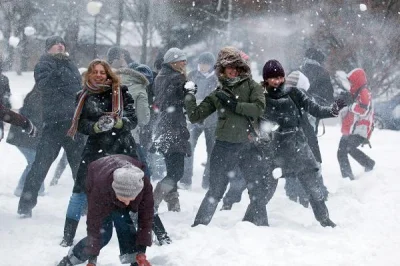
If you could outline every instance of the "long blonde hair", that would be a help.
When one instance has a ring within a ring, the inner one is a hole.
[[[107,85],[111,85],[114,89],[119,87],[120,85],[120,79],[118,75],[113,72],[109,63],[104,60],[98,59],[93,59],[95,60],[91,61],[86,72],[84,73],[82,81],[83,85],[87,84],[89,81],[90,76],[92,72],[93,72],[96,65],[102,65],[106,71],[107,79],[111,81],[111,82],[112,83]]]

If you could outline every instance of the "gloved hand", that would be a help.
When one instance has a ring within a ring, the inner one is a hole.
[[[334,116],[338,116],[339,113],[341,109],[342,109],[346,106],[347,106],[344,100],[340,98],[336,100],[335,101],[332,106],[331,112]]]
[[[123,126],[124,125],[123,122],[122,118],[118,116],[114,125],[114,128],[121,129]]]
[[[147,259],[145,254],[143,253],[138,253],[136,256],[136,262],[138,265],[139,266],[151,266],[150,262]]]
[[[99,118],[99,120],[94,125],[94,131],[97,133],[99,133],[111,130],[114,126],[116,122],[112,115],[104,115]]]
[[[24,129],[29,136],[32,137],[36,137],[37,135],[37,129],[29,119],[28,122],[29,122],[27,127],[24,128]]]
[[[189,93],[195,95],[197,92],[197,86],[193,81],[189,81],[184,84],[184,88],[183,89],[185,94]]]
[[[238,103],[236,99],[232,97],[221,91],[217,91],[216,94],[216,96],[220,101],[223,106],[227,108],[233,112],[235,112],[237,104]]]
[[[87,266],[96,266],[97,262],[97,256],[90,256],[88,260],[88,262]]]

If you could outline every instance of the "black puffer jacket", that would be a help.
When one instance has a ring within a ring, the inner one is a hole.
[[[307,60],[305,64],[302,66],[301,70],[308,79],[309,79],[310,85],[308,92],[312,97],[314,97],[317,103],[323,105],[328,105],[334,103],[334,90],[330,78],[329,72],[321,66],[318,62],[311,60]]]
[[[272,132],[272,148],[273,168],[281,167],[284,175],[292,173],[300,173],[308,171],[318,171],[318,166],[315,158],[310,148],[306,137],[302,128],[302,110],[316,117],[323,118],[333,117],[331,111],[331,107],[324,107],[317,104],[313,101],[303,92],[295,88],[287,88],[283,85],[276,89],[268,89],[266,95],[266,108],[263,116],[263,120],[270,121],[279,125],[278,129]]]
[[[7,139],[7,143],[17,146],[36,150],[36,147],[40,138],[42,131],[42,109],[40,92],[38,91],[36,85],[26,96],[24,100],[22,108],[18,112],[26,117],[36,126],[37,130],[37,137],[32,137],[27,134],[19,127],[11,125]]]
[[[42,94],[43,116],[43,122],[48,123],[54,123],[62,121],[70,121],[73,117],[75,109],[75,99],[76,95],[81,89],[81,76],[76,65],[72,62],[68,56],[59,54],[55,55],[49,54],[44,54],[39,60],[35,67],[34,74],[36,85],[38,89]]]
[[[188,130],[184,110],[184,93],[183,89],[186,81],[186,77],[172,68],[169,64],[163,64],[162,68],[155,80],[155,103],[159,109],[159,115],[156,124],[154,145],[161,153],[183,153],[187,155],[191,155],[191,150],[189,140],[190,134]]]
[[[124,110],[122,119],[123,121],[123,126],[121,129],[113,128],[112,130],[100,133],[96,133],[94,130],[94,125],[105,112],[112,112],[112,92],[109,90],[101,94],[89,94],[85,101],[79,121],[78,130],[81,134],[88,135],[88,137],[82,156],[82,161],[84,161],[88,164],[93,161],[106,156],[116,154],[124,154],[132,157],[137,158],[136,145],[131,130],[135,128],[137,124],[137,119],[135,113],[132,96],[130,95],[126,86],[121,86],[121,90],[123,94],[123,102]],[[75,193],[81,192],[84,187],[85,181],[85,176],[78,175],[73,191]]]

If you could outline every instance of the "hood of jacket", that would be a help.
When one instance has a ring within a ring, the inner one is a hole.
[[[128,83],[132,82],[141,84],[144,86],[150,85],[149,84],[149,82],[147,78],[141,73],[133,69],[129,68],[120,68],[116,70],[115,71],[115,72],[117,75],[126,76],[126,77],[127,78],[122,80],[123,84],[129,86],[133,84],[124,84],[125,81],[129,82]]]
[[[239,69],[240,73],[240,77],[243,79],[251,76],[251,71],[249,66],[245,59],[241,56],[240,50],[237,49],[233,47],[225,47],[221,49],[222,50],[218,53],[218,57],[215,66],[215,73],[219,79],[223,78],[223,73],[226,67],[233,67]]]
[[[351,85],[350,92],[354,96],[358,89],[367,84],[367,81],[366,74],[364,70],[360,68],[357,68],[353,70],[347,75],[347,77]]]

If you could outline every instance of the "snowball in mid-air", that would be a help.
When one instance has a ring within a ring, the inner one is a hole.
[[[282,177],[282,169],[280,168],[275,168],[272,172],[272,174],[275,180],[276,179],[280,179],[278,178]]]
[[[18,45],[20,41],[20,38],[19,38],[15,36],[10,36],[9,40],[9,44],[13,47],[16,48]]]
[[[187,89],[194,89],[195,87],[195,83],[193,81],[189,81],[185,83],[184,88]]]
[[[32,26],[28,26],[24,28],[24,34],[27,36],[31,36],[35,34],[35,28],[31,27]]]
[[[87,4],[87,10],[89,14],[93,16],[97,15],[100,11],[102,7],[103,4],[101,2],[97,1],[92,1]]]
[[[360,4],[360,10],[362,11],[366,11],[367,10],[367,6],[364,4]]]

